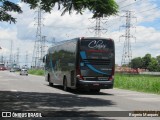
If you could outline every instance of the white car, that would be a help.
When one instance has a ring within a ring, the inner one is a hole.
[[[12,68],[11,67],[10,72],[15,72],[15,70],[16,69]]]
[[[20,74],[21,75],[27,75],[28,77],[28,70],[26,69],[21,69]]]

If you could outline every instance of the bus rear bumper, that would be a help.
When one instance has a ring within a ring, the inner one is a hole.
[[[90,89],[112,89],[113,87],[114,80],[110,81],[90,81],[80,80],[76,83],[78,83],[77,87],[79,88]]]

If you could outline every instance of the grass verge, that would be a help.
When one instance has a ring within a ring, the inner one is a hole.
[[[145,92],[149,93],[160,94],[160,76],[143,75],[136,75],[120,74],[115,74],[115,80],[114,87],[122,89],[135,90],[133,91]],[[30,74],[44,76],[44,70],[42,70],[32,69],[28,71],[29,73]]]
[[[36,69],[30,69],[28,72],[29,74],[36,75],[44,76],[44,70]]]
[[[143,92],[151,93],[160,94],[160,76],[156,76],[144,75],[134,75],[120,74],[116,74],[115,77],[115,82],[114,86],[118,88],[125,89],[133,90]]]

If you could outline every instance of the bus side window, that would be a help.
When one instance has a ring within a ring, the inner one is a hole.
[[[44,56],[43,59],[43,63],[47,62],[46,61],[46,56]]]

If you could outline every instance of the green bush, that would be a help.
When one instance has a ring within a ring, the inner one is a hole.
[[[38,69],[32,69],[27,72],[30,74],[43,76],[44,74],[44,70]]]

